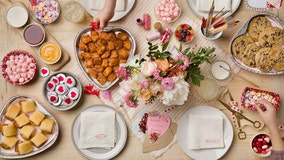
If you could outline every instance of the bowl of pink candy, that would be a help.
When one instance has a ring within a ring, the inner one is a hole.
[[[266,134],[258,134],[252,138],[251,145],[252,149],[254,154],[260,157],[268,157],[270,155],[272,147],[272,142],[271,144],[270,136]]]
[[[181,9],[177,1],[178,0],[160,0],[155,7],[155,14],[159,20],[163,21],[164,22],[173,22],[177,20],[180,17],[181,13]]]

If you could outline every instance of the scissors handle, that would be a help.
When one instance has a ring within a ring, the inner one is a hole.
[[[256,121],[252,122],[254,127],[256,128],[260,128],[261,127],[261,123],[259,121]]]
[[[238,138],[241,140],[246,139],[246,133],[240,129],[238,133]]]

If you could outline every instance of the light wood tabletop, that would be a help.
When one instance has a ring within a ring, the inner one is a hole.
[[[30,83],[20,86],[11,85],[0,75],[0,109],[9,98],[18,94],[24,94],[32,97],[42,104],[58,121],[60,129],[60,133],[57,142],[47,150],[37,155],[25,159],[34,160],[38,159],[43,160],[47,160],[52,159],[56,160],[67,159],[85,159],[76,149],[72,141],[71,130],[72,124],[75,118],[81,110],[93,104],[101,104],[104,102],[95,96],[87,96],[83,95],[80,103],[76,108],[66,111],[57,111],[47,106],[43,93],[43,86],[45,79],[37,73],[35,77]],[[54,23],[44,26],[48,33],[54,37],[57,41],[66,51],[70,57],[70,61],[57,71],[72,71],[72,67],[78,65],[74,53],[74,40],[76,35],[83,27],[88,26],[92,18],[86,11],[86,17],[84,21],[80,23],[72,23],[68,21],[61,15]],[[31,53],[36,59],[38,69],[42,67],[48,67],[39,58],[36,52],[37,48],[28,46],[23,39],[21,33],[21,29],[13,28],[6,23],[5,16],[6,11],[16,0],[4,0],[0,2],[0,34],[1,38],[0,43],[0,60],[9,52],[18,49],[23,49]],[[136,54],[146,51],[146,37],[140,37],[139,32],[146,32],[142,35],[147,35],[150,31],[146,31],[136,24],[136,19],[141,17],[145,13],[149,13],[152,18],[152,24],[156,21],[152,4],[157,3],[150,0],[136,0],[134,6],[128,14],[120,20],[110,23],[110,25],[118,25],[123,27],[130,31],[137,40],[137,47]],[[264,159],[255,156],[251,149],[250,144],[252,137],[258,133],[268,133],[266,126],[260,131],[247,127],[244,129],[248,137],[244,140],[239,140],[237,136],[238,130],[234,128],[234,137],[231,146],[225,155],[220,159],[232,160],[247,159],[251,160]],[[260,89],[279,93],[281,98],[284,97],[284,75],[265,75],[257,74],[241,69],[238,74],[246,78],[260,86]],[[225,30],[222,36],[218,39],[214,41],[225,53],[223,54],[229,54],[229,42],[234,35],[255,11],[248,9],[245,5],[243,0],[237,10],[230,18],[241,21],[238,25],[232,28]],[[151,153],[142,153],[142,144],[128,127],[128,133],[127,142],[123,150],[113,159],[148,159],[154,159]],[[226,86],[231,92],[234,98],[240,103],[241,95],[245,87],[255,87],[237,76],[235,76]],[[183,152],[178,143],[175,143],[171,148],[162,155],[159,159],[168,159],[179,160],[192,159]],[[198,23],[201,23],[201,19],[196,16],[191,10],[186,0],[179,0],[182,11],[181,16],[185,16],[193,20]],[[261,120],[256,111],[243,109],[243,113],[252,119]],[[220,109],[229,117],[231,113],[223,107],[219,102],[215,101],[209,104]],[[284,123],[284,110],[282,105],[277,114],[280,123]],[[284,10],[283,7],[279,10],[268,10],[276,14],[284,21]],[[165,25],[174,30],[179,21],[171,23]],[[59,0],[61,7],[71,0]],[[23,2],[28,7],[28,0]],[[201,34],[197,30],[195,34]],[[282,98],[280,104],[284,104]],[[155,30],[152,26],[150,30]],[[81,2],[80,0],[75,1]]]

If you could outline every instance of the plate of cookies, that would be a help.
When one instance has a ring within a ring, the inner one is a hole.
[[[269,75],[276,75],[284,73],[284,22],[280,18],[273,14],[268,12],[258,12],[249,19],[233,37],[230,43],[230,53],[234,62],[239,66],[244,69],[255,73]]]
[[[59,131],[59,127],[57,122],[55,118],[40,104],[32,98],[24,95],[16,95],[8,100],[3,107],[1,111],[0,118],[1,122],[0,129],[1,133],[0,138],[0,158],[11,159],[15,159],[29,157],[42,152],[54,144],[58,137]]]
[[[99,89],[102,90],[106,90],[113,86],[119,79],[117,77],[115,72],[119,66],[124,64],[128,62],[134,54],[136,48],[136,44],[134,38],[130,32],[123,28],[115,26],[109,26],[105,28],[103,32],[98,32],[92,29],[93,28],[89,26],[82,29],[76,36],[74,46],[76,57],[77,62],[87,79]]]

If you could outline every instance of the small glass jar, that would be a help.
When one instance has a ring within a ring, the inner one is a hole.
[[[75,1],[69,1],[71,2],[67,2],[63,7],[62,13],[64,18],[69,21],[72,22],[78,23],[82,22],[85,18],[85,13],[84,8],[80,5],[81,4]]]

